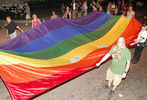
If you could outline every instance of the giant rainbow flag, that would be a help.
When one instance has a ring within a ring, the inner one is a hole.
[[[0,44],[0,76],[4,81],[11,95],[14,100],[24,100],[32,97],[52,88],[77,76],[95,67],[95,64],[100,61],[103,56],[107,53],[116,42],[118,38],[122,36],[125,37],[127,47],[136,37],[139,32],[141,27],[141,23],[140,23],[134,18],[129,19],[122,16],[112,16],[108,14],[104,13],[97,12],[93,12],[88,15],[84,17],[77,19],[66,19],[60,18],[53,20],[44,22],[38,26],[23,33],[14,39],[8,41],[4,43]]]

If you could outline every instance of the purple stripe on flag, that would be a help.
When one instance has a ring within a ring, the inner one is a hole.
[[[53,20],[44,22],[36,27],[27,31],[24,32],[20,35],[15,38],[4,43],[1,43],[0,45],[0,49],[8,50],[10,49],[14,49],[24,45],[32,41],[40,38],[45,35],[49,32],[59,28],[61,28],[68,25],[75,25],[79,26],[88,24],[92,21],[99,17],[102,14],[98,12],[93,12],[91,13],[87,16],[77,19],[66,19],[60,18]]]

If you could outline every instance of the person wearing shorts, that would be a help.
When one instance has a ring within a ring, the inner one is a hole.
[[[100,62],[96,64],[97,67],[111,56],[112,56],[112,61],[109,68],[108,68],[107,72],[106,79],[108,82],[107,84],[102,87],[106,88],[110,88],[112,84],[113,86],[114,87],[110,90],[109,95],[111,95],[115,93],[115,89],[118,87],[121,82],[122,79],[125,78],[130,66],[131,57],[131,53],[127,47],[125,45],[125,39],[122,37],[120,37],[117,42],[117,44],[113,46],[109,52],[104,56]]]
[[[31,19],[30,15],[31,17],[30,12],[30,8],[27,2],[25,4],[25,12],[24,12],[26,15],[26,24],[24,25],[28,25],[30,19]]]
[[[7,38],[13,39],[14,38],[17,36],[16,29],[17,29],[22,32],[24,31],[17,25],[16,24],[15,22],[14,24],[14,20],[13,22],[10,16],[8,16],[6,17],[7,23],[5,26],[5,27],[7,30]]]

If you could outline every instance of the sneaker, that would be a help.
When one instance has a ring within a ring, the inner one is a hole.
[[[103,88],[108,89],[106,88],[110,88],[110,86],[106,84],[106,85],[103,86]]]
[[[26,23],[25,25],[27,26],[29,24]]]
[[[115,92],[115,90],[110,90],[109,95],[113,95]]]

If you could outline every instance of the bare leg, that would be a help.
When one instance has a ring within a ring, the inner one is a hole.
[[[108,83],[107,84],[102,87],[104,88],[110,88],[112,81],[113,80],[108,80]]]
[[[118,86],[119,85],[114,85],[112,89],[113,90],[115,90]]]
[[[108,85],[110,88],[112,81],[112,80],[108,80]]]
[[[30,20],[26,19],[26,24],[24,25],[28,25],[29,21]]]

